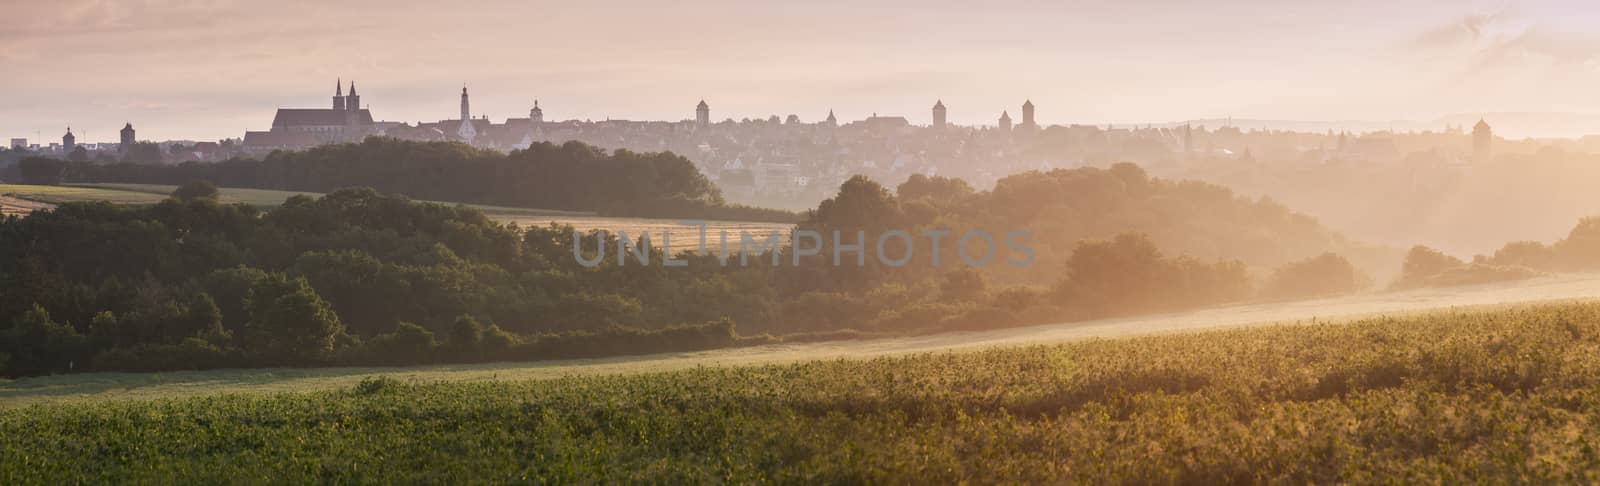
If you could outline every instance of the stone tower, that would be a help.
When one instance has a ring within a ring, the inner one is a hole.
[[[1031,100],[1026,100],[1022,107],[1022,124],[1024,128],[1031,129],[1038,128],[1035,119],[1035,108]]]
[[[941,129],[945,128],[947,120],[946,116],[947,112],[946,108],[942,103],[942,99],[936,102],[932,109],[933,124],[932,126],[937,129]]]
[[[63,135],[62,140],[63,152],[70,154],[76,146],[75,141],[75,137],[69,126],[66,133]]]
[[[696,120],[697,126],[704,127],[708,126],[710,122],[710,118],[709,105],[702,99],[698,104],[696,110]]]
[[[1010,132],[1013,127],[1013,122],[1008,112],[1004,111],[1003,112],[999,119],[999,129],[1003,132]]]
[[[134,146],[136,133],[130,122],[125,124],[125,127],[120,132],[120,138],[119,151],[125,153]]]

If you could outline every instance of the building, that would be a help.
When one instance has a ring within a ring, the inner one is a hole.
[[[707,127],[710,123],[710,118],[709,105],[702,99],[697,106],[696,111],[696,124],[700,127]]]
[[[136,140],[136,133],[130,122],[127,122],[124,127],[120,132],[119,152],[126,153],[134,144]]]
[[[1034,130],[1038,128],[1035,119],[1035,107],[1030,100],[1026,100],[1022,107],[1022,128],[1029,130]]]
[[[70,154],[76,147],[75,139],[76,139],[69,126],[66,133],[62,136],[62,147],[63,153],[66,153]]]
[[[28,147],[28,142],[26,138],[11,138],[9,144],[11,149],[24,149]]]
[[[1003,111],[1003,112],[999,119],[999,129],[1003,132],[1010,132],[1013,127],[1013,122],[1007,111]]]
[[[1474,127],[1472,132],[1473,144],[1473,160],[1476,162],[1486,162],[1492,159],[1492,146],[1493,136],[1491,127],[1481,118]]]
[[[376,125],[369,110],[361,107],[361,100],[354,82],[350,83],[349,96],[344,95],[341,79],[336,84],[336,91],[330,108],[281,108],[277,110],[269,131],[247,131],[243,141],[243,149],[249,153],[262,154],[277,150],[293,150],[307,148],[322,144],[356,142],[377,133]]]
[[[942,129],[946,126],[946,108],[942,103],[942,99],[936,102],[932,109],[933,122],[932,126],[935,128]]]

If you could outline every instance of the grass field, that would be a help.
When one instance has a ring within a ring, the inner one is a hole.
[[[447,482],[468,476],[497,481],[637,481],[680,482],[777,480],[801,482],[958,481],[1321,482],[1406,478],[1410,481],[1589,482],[1600,463],[1593,451],[1599,440],[1600,307],[1569,305],[1510,311],[1334,325],[1269,328],[955,354],[539,381],[453,384],[373,380],[344,390],[274,396],[218,396],[177,401],[112,403],[13,410],[0,415],[0,431],[9,437],[0,458],[0,478],[9,483],[178,480],[207,482],[246,477],[298,483],[318,481]]]
[[[340,388],[305,393],[209,395],[152,401],[117,400],[0,410],[0,484],[228,482],[263,477],[272,482],[459,483],[471,478],[489,482],[623,482],[948,483],[971,482],[1178,483],[1593,483],[1600,480],[1600,303],[1568,303],[1328,324],[1278,326],[947,353],[614,375],[578,375],[546,380],[447,382],[374,377]]]

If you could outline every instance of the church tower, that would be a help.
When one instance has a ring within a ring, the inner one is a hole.
[[[462,91],[460,104],[461,116],[461,123],[456,133],[462,140],[470,143],[476,137],[477,133],[470,116],[470,111],[469,98],[465,84]]]
[[[702,99],[698,104],[696,110],[696,124],[700,127],[705,127],[709,125],[710,119],[709,105]]]
[[[361,110],[360,97],[357,93],[355,83],[353,80],[350,86],[349,95],[346,99],[345,106],[347,110],[354,112]]]
[[[539,105],[539,101],[535,99],[535,105],[530,111],[530,122],[534,125],[539,125],[544,121],[543,112]]]
[[[999,119],[999,129],[1003,132],[1009,133],[1013,127],[1013,122],[1007,111],[1003,111],[1003,112]]]
[[[332,99],[332,109],[336,111],[341,111],[345,109],[346,105],[346,101],[342,89],[342,79],[336,79],[336,93]]]
[[[1472,133],[1473,143],[1473,158],[1474,162],[1488,162],[1492,156],[1492,144],[1493,136],[1491,127],[1482,119],[1474,126]]]
[[[933,124],[932,126],[937,129],[943,129],[946,125],[946,108],[942,103],[942,99],[936,102],[932,109]]]
[[[834,113],[830,108],[828,115],[824,121],[825,124],[830,127],[837,126],[837,119]]]
[[[62,140],[63,152],[70,154],[76,146],[75,141],[75,137],[69,126],[64,136],[63,134]]]
[[[1032,100],[1026,100],[1022,107],[1022,124],[1025,129],[1034,129],[1038,127],[1035,120],[1035,108],[1031,101]]]
[[[131,149],[135,142],[135,131],[130,122],[125,124],[125,127],[120,132],[120,138],[119,151],[125,153],[130,149]]]

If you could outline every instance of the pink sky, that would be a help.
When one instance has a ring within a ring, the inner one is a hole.
[[[68,123],[93,141],[112,141],[124,121],[132,121],[144,139],[216,139],[268,128],[274,107],[325,107],[336,78],[354,79],[378,119],[413,122],[455,118],[460,85],[471,85],[475,116],[523,117],[536,98],[553,119],[685,119],[703,97],[717,119],[796,115],[813,122],[832,109],[846,121],[877,113],[902,115],[924,124],[933,101],[942,97],[955,123],[987,123],[1031,97],[1043,123],[1132,123],[1227,117],[1310,120],[1429,120],[1444,114],[1507,111],[1600,113],[1600,6],[1580,1],[1494,2],[1433,0],[1308,2],[1244,1],[1082,2],[866,2],[862,1],[754,2],[585,2],[229,1],[7,0],[0,8],[8,26],[0,32],[0,137],[58,138]]]

